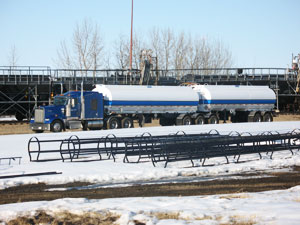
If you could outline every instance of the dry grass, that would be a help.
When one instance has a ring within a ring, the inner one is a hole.
[[[62,225],[106,225],[115,224],[120,217],[120,216],[107,211],[108,212],[95,213],[97,212],[88,212],[79,215],[71,213],[67,211],[60,212],[53,215],[50,215],[44,211],[37,211],[34,216],[24,216],[16,218],[6,223],[8,225],[30,225],[39,224]],[[217,222],[221,225],[252,225],[257,223],[258,221],[256,216],[252,216],[248,217],[235,215],[230,217],[228,222],[224,223],[220,222],[222,220],[222,216],[218,216],[214,217],[210,216],[204,216],[191,219],[192,220],[213,220]],[[149,214],[151,217],[155,217],[159,220],[184,220],[188,221],[188,218],[183,218],[180,216],[180,212],[157,212]],[[145,223],[137,220],[131,221],[136,225],[145,225]]]
[[[229,194],[227,195],[221,196],[218,198],[223,199],[229,199],[227,200],[234,199],[245,199],[250,197],[249,195],[245,194]]]
[[[180,216],[180,212],[154,212],[156,213],[152,213],[150,216],[156,217],[159,220],[166,220],[170,219],[177,220],[213,220],[213,217],[209,216],[204,216],[191,219],[187,218],[184,218]]]
[[[293,200],[296,202],[299,202],[300,204],[300,197],[297,198]]]
[[[179,218],[180,214],[179,212],[156,212],[150,215],[153,216],[157,218],[158,220],[171,219],[177,220],[181,218]]]
[[[253,225],[258,223],[256,216],[252,216],[249,218],[248,218],[244,216],[240,216],[236,215],[238,216],[232,216],[230,217],[230,221],[227,223],[222,223],[219,225]]]
[[[91,225],[95,224],[104,225],[109,225],[115,222],[115,221],[120,217],[109,212],[103,213],[85,213],[81,215],[73,214],[69,212],[63,212],[52,215],[47,214],[45,211],[39,211],[33,216],[24,217],[19,217],[8,222],[7,224],[10,225],[25,225],[40,224],[63,225]]]
[[[229,221],[225,223],[220,222],[221,221],[223,217],[221,216],[216,216],[216,217],[205,215],[205,216],[194,218],[190,220],[198,220],[198,221],[203,220],[213,220],[217,222],[221,225],[253,225],[257,223],[258,222],[256,216],[252,216],[249,218],[250,217],[241,216],[235,215],[237,216],[230,216]],[[179,212],[155,212],[157,213],[153,213],[149,216],[153,216],[155,217],[159,220],[166,220],[170,219],[177,220],[189,220],[188,218],[183,218],[181,217]],[[239,197],[243,198],[247,196],[240,196],[234,195],[236,196],[232,196],[232,198],[236,198]]]

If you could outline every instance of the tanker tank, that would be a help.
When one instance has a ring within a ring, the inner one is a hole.
[[[95,89],[92,90],[103,94],[105,107],[108,112],[127,113],[192,113],[197,111],[199,101],[198,94],[189,87],[169,86],[151,86],[111,85],[96,85]]]
[[[192,85],[193,90],[197,92],[199,96],[199,111],[205,111],[203,112],[214,111],[223,111],[225,110],[233,112],[236,111],[272,111],[276,102],[276,96],[273,90],[266,86],[242,86],[224,85],[220,86],[214,85]]]

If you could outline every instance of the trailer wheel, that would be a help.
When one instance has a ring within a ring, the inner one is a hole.
[[[116,117],[110,117],[107,122],[107,128],[110,129],[116,129],[120,128],[120,123],[118,118]]]
[[[54,132],[61,132],[63,128],[63,125],[61,121],[60,120],[56,120],[52,122],[50,128],[51,131]]]
[[[184,118],[182,120],[182,125],[191,125],[192,124],[192,120],[190,116],[188,115],[184,116]]]
[[[199,115],[195,120],[195,124],[200,125],[206,124],[205,123],[205,119],[203,115]]]
[[[265,113],[263,117],[263,122],[272,122],[273,121],[273,117],[271,113]]]
[[[126,117],[122,119],[121,122],[121,127],[124,128],[133,128],[133,120],[131,118],[127,117]]]
[[[210,124],[218,124],[219,123],[219,119],[218,119],[217,115],[213,114],[209,117],[208,122]]]
[[[256,113],[253,118],[253,122],[262,122],[262,117],[260,113]]]

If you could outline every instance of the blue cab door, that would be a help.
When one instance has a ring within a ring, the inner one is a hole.
[[[85,117],[91,119],[103,119],[103,109],[104,111],[103,104],[103,96],[101,93],[93,92],[89,92],[85,97],[85,107],[86,105],[85,112]]]
[[[80,115],[80,105],[78,101],[78,98],[72,98],[70,99],[71,103],[71,117],[75,118],[78,117],[79,119]]]

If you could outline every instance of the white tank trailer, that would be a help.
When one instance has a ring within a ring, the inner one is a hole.
[[[274,107],[276,100],[275,94],[270,88],[263,86],[224,86],[202,85],[194,85],[186,87],[180,86],[136,86],[100,85],[96,85],[95,89],[93,90],[103,94],[104,100],[104,117],[106,120],[107,128],[128,127],[133,127],[133,120],[138,120],[141,127],[144,123],[151,123],[152,119],[157,118],[160,120],[160,124],[164,126],[169,125],[182,125],[212,123],[219,123],[219,119],[227,121],[230,118],[232,122],[251,122],[272,121],[274,114]]]
[[[220,119],[227,120],[229,116],[232,122],[270,122],[273,120],[274,112],[274,108],[276,101],[276,96],[273,90],[266,86],[255,86],[223,85],[219,86],[215,85],[192,85],[191,88],[198,93],[199,99],[199,103],[198,112],[202,114],[207,118],[209,123],[214,123],[217,121],[211,121]]]

